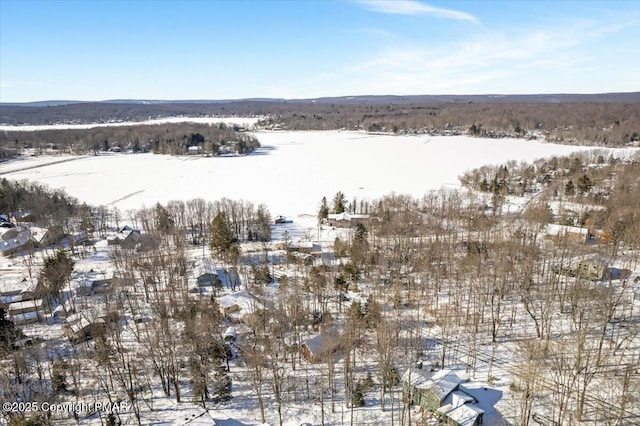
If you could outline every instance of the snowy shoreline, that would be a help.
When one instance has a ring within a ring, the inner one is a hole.
[[[330,197],[338,191],[344,192],[348,200],[372,200],[394,192],[421,198],[427,192],[445,187],[459,187],[458,177],[468,170],[490,164],[499,164],[511,161],[532,161],[539,158],[591,150],[592,147],[562,145],[517,139],[482,139],[464,136],[365,135],[361,131],[263,131],[253,132],[263,146],[250,155],[242,157],[177,157],[149,154],[114,154],[84,157],[37,156],[0,163],[0,175],[6,178],[31,180],[64,190],[81,201],[96,205],[106,205],[125,210],[176,200],[199,198],[214,200],[222,198],[243,199],[267,205],[274,215],[315,214],[322,196]],[[609,149],[615,156],[628,155],[630,149]]]

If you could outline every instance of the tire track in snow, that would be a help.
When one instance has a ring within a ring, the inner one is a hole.
[[[41,164],[33,165],[15,169],[9,171],[3,172],[0,171],[0,175],[8,175],[14,173],[20,172],[37,168],[45,167],[57,164],[69,162],[78,160],[88,158],[84,156],[81,156],[76,158],[66,158],[68,159],[54,161]]]
[[[142,193],[146,191],[144,190],[140,190],[128,194],[107,204],[108,206],[114,205],[119,202],[127,199]]]

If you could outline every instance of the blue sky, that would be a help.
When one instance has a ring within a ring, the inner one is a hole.
[[[587,93],[640,91],[640,1],[445,1],[177,1],[32,1],[0,0],[0,102],[17,102],[59,99],[87,100],[126,99],[235,99],[253,97],[301,98],[356,95]]]

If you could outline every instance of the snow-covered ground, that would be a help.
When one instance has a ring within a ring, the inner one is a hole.
[[[283,241],[316,241],[328,250],[337,235],[342,239],[346,230],[317,227],[316,212],[321,196],[330,198],[338,190],[345,192],[348,200],[377,197],[392,192],[421,196],[427,191],[445,186],[458,186],[458,176],[468,169],[490,163],[502,163],[510,160],[527,161],[541,157],[567,154],[588,148],[515,140],[489,140],[461,137],[444,137],[367,135],[363,132],[256,132],[264,148],[247,157],[204,158],[200,157],[175,157],[147,154],[109,154],[92,157],[36,157],[0,164],[1,177],[36,180],[56,188],[63,188],[73,195],[92,204],[107,204],[125,210],[170,200],[200,197],[211,200],[227,197],[266,203],[274,215],[283,214],[294,221],[273,226],[273,246],[271,256],[275,259],[276,244]],[[465,386],[470,393],[484,395],[485,424],[503,424],[517,418],[515,396],[509,389],[520,348],[513,341],[492,345],[486,341],[478,341],[478,359],[475,374]],[[246,366],[234,359],[232,363],[233,399],[227,403],[215,405],[210,413],[220,424],[239,425],[256,425],[260,423],[257,401],[247,378]],[[371,392],[366,397],[367,406],[354,410],[353,421],[341,395],[336,398],[335,412],[330,412],[330,403],[325,400],[324,424],[378,425],[399,422],[401,407],[381,412],[377,393]],[[153,411],[143,408],[143,424],[184,424],[184,419],[201,412],[188,402],[178,405],[156,388],[151,399]],[[111,271],[111,247],[103,239],[76,260],[76,271],[71,280],[79,283],[89,271]],[[320,424],[323,420],[319,403],[312,398],[288,400],[282,409],[286,425]],[[61,324],[33,324],[23,327],[26,334],[47,339],[54,349],[68,347]],[[447,366],[458,366],[461,374],[468,369],[470,346],[463,338],[450,344]],[[28,258],[24,257],[0,258],[0,274],[29,269]],[[523,313],[514,331],[508,331],[510,337],[532,337],[533,324]],[[297,374],[309,374],[312,392],[316,392],[316,378],[325,374],[323,365],[305,365]],[[364,281],[358,284],[359,293],[349,292],[349,300],[363,300],[375,290],[374,282]],[[271,269],[276,277],[284,275],[296,280],[296,266],[274,262]],[[521,210],[528,200],[524,197],[507,197],[504,213]],[[273,396],[266,397],[266,419],[268,424],[278,424]],[[424,361],[432,364],[440,358],[439,343],[425,353]],[[553,321],[555,333],[569,329],[568,320],[560,315]],[[443,332],[436,326],[430,326],[422,332],[435,342]],[[132,346],[135,322],[130,320],[122,334]],[[359,374],[375,363],[363,352],[358,359],[363,360]],[[257,254],[265,249],[258,243],[248,243],[242,248],[246,255],[252,247]],[[195,259],[209,250],[196,247],[188,251],[188,258]],[[274,299],[279,290],[277,282],[263,289]],[[80,423],[98,425],[102,421],[96,415]],[[443,288],[439,297],[444,301],[449,298],[447,288]],[[43,260],[40,253],[35,262],[39,267]],[[400,392],[397,388],[394,398],[399,403]],[[550,406],[545,399],[537,406]],[[129,321],[134,315],[133,310],[127,313]],[[185,395],[189,398],[189,388],[185,385]],[[336,363],[341,369],[343,359]]]
[[[119,154],[80,158],[74,161],[43,165],[44,157],[37,157],[38,168],[24,168],[31,159],[0,164],[0,174],[9,179],[28,179],[66,190],[69,194],[90,204],[115,206],[123,211],[170,200],[199,198],[213,200],[225,197],[266,204],[274,215],[280,214],[290,217],[301,214],[316,214],[321,198],[325,195],[329,200],[338,191],[343,191],[349,201],[376,198],[394,192],[420,197],[428,191],[446,186],[459,187],[458,177],[466,170],[488,164],[502,163],[510,160],[529,161],[542,157],[567,154],[589,148],[514,139],[480,139],[461,136],[450,137],[371,135],[361,132],[319,131],[290,131],[276,132],[263,131],[255,133],[263,147],[247,157],[177,157],[149,154]],[[53,163],[60,157],[51,157]]]
[[[180,117],[169,117],[158,119],[152,119],[141,122],[133,122],[129,121],[101,123],[79,124],[64,124],[42,125],[20,125],[16,126],[10,125],[0,125],[0,131],[32,131],[51,130],[74,129],[88,129],[100,127],[112,127],[138,125],[149,125],[171,123],[186,123],[213,124],[223,122],[230,125],[236,125],[248,127],[254,126],[261,117]]]

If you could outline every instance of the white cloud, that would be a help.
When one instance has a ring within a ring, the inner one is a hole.
[[[479,20],[473,15],[463,12],[451,9],[440,8],[413,0],[357,0],[356,3],[360,4],[368,10],[376,12],[388,14],[411,15],[431,15],[439,18],[469,21],[475,23],[479,23]]]
[[[286,92],[305,91],[305,97],[353,94],[452,94],[527,93],[557,91],[580,92],[593,92],[602,91],[602,87],[612,87],[611,91],[627,91],[636,86],[626,73],[617,72],[618,80],[604,82],[595,68],[601,69],[605,64],[598,63],[601,52],[590,50],[591,43],[594,39],[605,38],[612,29],[585,21],[561,25],[554,28],[513,28],[509,31],[501,32],[486,30],[476,32],[473,37],[437,45],[412,43],[406,40],[387,40],[371,53],[339,68],[317,73],[311,77],[282,83]],[[325,92],[319,93],[313,89],[331,88],[329,93]]]

